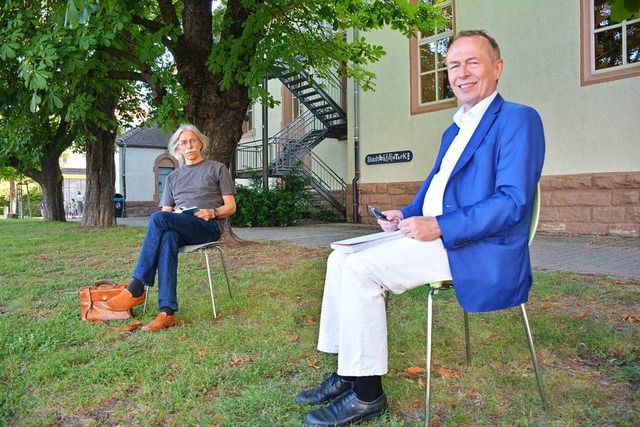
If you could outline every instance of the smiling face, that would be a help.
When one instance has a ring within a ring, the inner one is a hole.
[[[178,149],[184,158],[186,164],[195,164],[205,159],[202,156],[203,143],[198,138],[194,132],[188,130],[181,133],[177,142]]]
[[[446,61],[449,82],[457,98],[463,103],[464,111],[467,111],[479,102],[493,93],[497,87],[497,83],[503,68],[503,61],[495,55],[488,40],[480,36],[460,37],[454,41],[447,52]]]

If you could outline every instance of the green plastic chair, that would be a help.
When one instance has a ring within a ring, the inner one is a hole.
[[[440,290],[452,290],[454,285],[452,280],[429,283],[430,290],[428,294],[427,307],[427,331],[426,354],[426,382],[425,405],[425,426],[429,427],[430,417],[431,363],[433,307],[433,298]],[[547,411],[548,407],[546,400],[541,376],[535,351],[527,315],[524,302],[520,307],[524,328],[528,343],[539,392],[543,408]],[[538,183],[535,194],[531,221],[529,231],[529,236],[528,243],[531,244],[535,235],[539,219],[540,209],[540,184]],[[471,356],[469,330],[468,312],[463,310],[465,332],[466,354],[467,365],[471,366]]]

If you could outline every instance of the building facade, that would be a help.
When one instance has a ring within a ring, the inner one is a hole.
[[[458,107],[446,80],[446,71],[442,61],[452,35],[464,29],[484,29],[498,41],[505,64],[499,87],[500,94],[507,100],[532,106],[540,113],[544,123],[547,147],[545,164],[541,181],[542,195],[540,230],[562,233],[589,233],[640,236],[640,55],[640,16],[618,24],[609,18],[610,0],[582,0],[559,2],[552,0],[505,2],[501,0],[445,0],[435,2],[443,7],[449,19],[449,27],[438,33],[420,34],[412,41],[389,29],[365,34],[370,41],[383,47],[387,54],[370,68],[377,74],[376,91],[362,92],[350,81],[347,98],[348,138],[328,146],[329,163],[334,162],[338,170],[346,170],[345,180],[348,184],[347,211],[350,220],[373,221],[365,215],[364,205],[371,203],[382,209],[396,208],[407,203],[425,178],[434,163],[443,130],[449,126]]]
[[[115,195],[124,198],[124,216],[141,216],[150,214],[158,209],[165,179],[168,174],[179,166],[177,159],[168,153],[167,146],[170,136],[156,127],[147,128],[137,127],[128,131],[116,140],[117,146],[115,157],[116,180],[115,185]]]

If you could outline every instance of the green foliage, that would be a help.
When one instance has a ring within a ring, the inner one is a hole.
[[[29,185],[28,197],[25,191],[26,187],[22,187],[21,199],[23,216],[27,218],[31,212],[31,217],[38,217],[42,216],[40,208],[40,202],[43,198],[43,193],[41,188],[37,184],[30,182]],[[0,209],[5,206],[9,206],[10,202],[9,188],[4,189],[0,189]]]
[[[211,37],[212,41],[205,64],[209,72],[219,80],[219,88],[224,91],[237,84],[247,88],[253,98],[260,97],[265,104],[272,105],[273,98],[259,89],[263,78],[281,66],[294,70],[314,70],[318,77],[324,78],[337,70],[344,77],[353,77],[360,80],[364,89],[372,89],[374,76],[365,65],[378,61],[384,54],[383,48],[366,42],[364,36],[351,41],[343,35],[356,27],[363,32],[389,27],[411,38],[415,30],[430,31],[443,26],[444,22],[439,9],[429,2],[412,2],[408,0],[391,0],[368,2],[357,0],[291,0],[223,2],[211,12],[211,4],[193,5],[183,13],[180,1],[174,5],[175,10],[159,8],[156,1],[124,3],[118,1],[67,0],[64,24],[70,28],[85,28],[90,32],[95,26],[103,29],[126,28],[126,37],[135,39],[136,43],[129,43],[127,52],[119,36],[109,40],[116,48],[112,52],[125,59],[132,53],[151,68],[160,86],[176,88],[168,83],[175,73],[158,73],[157,67],[167,51],[156,50],[163,45],[177,58],[185,54],[184,48],[199,50],[201,46],[183,46],[187,22],[206,13],[212,13]],[[181,106],[171,97],[164,97],[162,104],[173,100],[174,107]],[[167,116],[168,105],[162,105],[163,115]],[[183,72],[178,66],[178,76]]]
[[[325,222],[344,222],[344,219],[338,213],[333,210],[316,208],[312,212],[312,218],[315,220]]]
[[[281,184],[265,187],[261,178],[257,176],[252,178],[249,186],[238,186],[236,197],[237,211],[231,218],[231,225],[238,227],[283,227],[295,225],[302,219],[303,215],[310,210],[312,198],[306,187],[310,181],[293,172],[286,176]]]
[[[617,22],[621,22],[625,20],[636,18],[640,15],[640,0],[611,0],[611,13],[610,15],[613,21]]]

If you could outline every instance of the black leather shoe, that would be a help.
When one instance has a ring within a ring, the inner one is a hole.
[[[381,416],[387,410],[387,400],[384,394],[374,401],[369,403],[358,400],[354,391],[350,390],[333,400],[326,406],[308,413],[305,417],[305,423],[314,426],[342,426],[358,422],[367,420]]]
[[[353,386],[353,382],[344,381],[334,372],[330,377],[326,378],[319,386],[299,393],[296,397],[296,402],[300,404],[319,404],[328,402],[334,398],[339,396],[346,391],[351,390]]]

